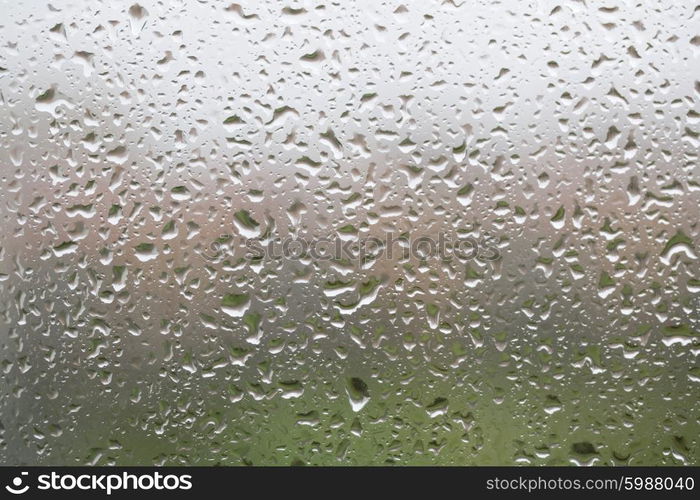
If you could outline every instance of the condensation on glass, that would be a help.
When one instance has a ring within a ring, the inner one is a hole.
[[[0,457],[10,464],[697,464],[700,456],[700,314],[698,118],[699,16],[694,2],[551,1],[263,2],[37,2],[3,0],[0,24],[0,360]]]

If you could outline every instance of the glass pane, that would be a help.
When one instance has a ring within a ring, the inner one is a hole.
[[[374,2],[93,2],[40,3],[3,1],[0,28],[0,355],[4,379],[0,401],[0,457],[10,464],[697,464],[700,453],[700,314],[698,118],[698,41],[696,8],[689,2]]]

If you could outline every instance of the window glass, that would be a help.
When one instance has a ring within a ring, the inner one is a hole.
[[[0,29],[0,256],[0,455],[5,464],[697,464],[700,451],[700,314],[698,118],[698,14],[693,2],[417,1],[95,2],[3,2]]]

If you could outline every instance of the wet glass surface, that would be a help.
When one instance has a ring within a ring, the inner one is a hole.
[[[698,9],[690,2],[435,2],[191,2],[3,2],[0,23],[0,330],[0,458],[7,464],[697,464],[700,453],[700,264],[700,168],[698,164]]]

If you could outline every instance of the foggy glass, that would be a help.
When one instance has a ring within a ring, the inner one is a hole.
[[[252,2],[24,2],[1,1],[0,38],[0,388],[0,457],[4,464],[122,465],[365,464],[697,464],[700,453],[700,264],[700,168],[698,164],[698,9],[690,2],[434,1]]]

